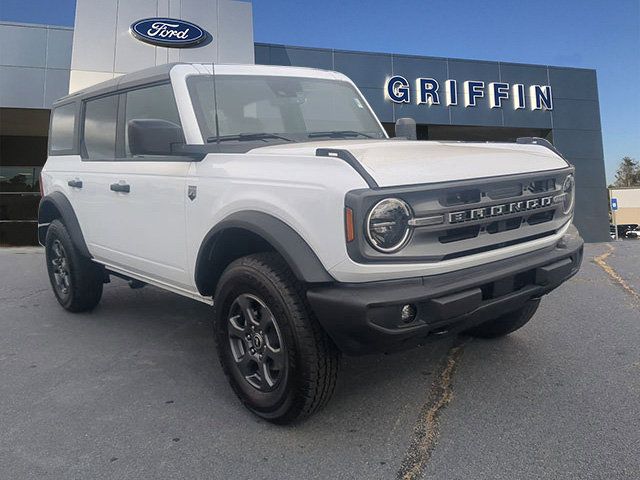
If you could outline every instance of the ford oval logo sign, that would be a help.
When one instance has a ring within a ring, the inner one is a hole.
[[[139,40],[157,46],[179,48],[192,47],[200,44],[207,39],[209,33],[193,23],[187,21],[170,18],[148,18],[139,20],[133,23],[130,28],[131,34]]]

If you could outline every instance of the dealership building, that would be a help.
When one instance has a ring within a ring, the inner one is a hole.
[[[78,0],[74,28],[0,22],[0,245],[34,243],[36,236],[39,173],[46,159],[48,122],[52,102],[66,94],[125,73],[156,65],[173,62],[242,63],[300,66],[340,71],[350,77],[359,88],[392,136],[396,119],[410,117],[416,120],[418,140],[514,141],[519,137],[535,136],[547,139],[576,167],[576,224],[587,241],[608,241],[608,193],[606,188],[596,71],[589,69],[445,58],[430,55],[424,56],[288,46],[254,42],[252,6],[250,2],[230,0]],[[192,22],[207,33],[209,39],[187,48],[166,48],[141,41],[130,28],[135,22],[150,17],[177,19]]]

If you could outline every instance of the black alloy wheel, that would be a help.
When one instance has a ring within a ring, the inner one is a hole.
[[[70,274],[69,263],[65,249],[59,239],[53,241],[51,248],[51,257],[50,259],[54,281],[54,287],[58,295],[63,299],[67,298],[70,293],[72,279]]]
[[[254,295],[244,293],[238,296],[233,302],[229,311],[228,322],[228,338],[235,365],[248,384],[262,392],[267,392],[275,390],[286,373],[287,365],[287,354],[278,322],[271,311],[261,299]]]

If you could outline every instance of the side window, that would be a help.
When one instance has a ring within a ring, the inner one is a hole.
[[[124,133],[125,151],[125,156],[132,159],[135,155],[131,153],[130,143],[130,122],[138,120],[157,120],[169,123],[177,129],[181,131],[181,123],[175,99],[172,88],[170,84],[163,84],[134,90],[126,92]]]
[[[49,135],[50,139],[49,151],[53,154],[71,154],[75,153],[75,144],[74,140],[75,128],[76,104],[72,103],[57,107],[53,110]]]
[[[116,140],[116,123],[119,95],[111,95],[109,96],[87,101],[85,106],[84,125],[84,145],[87,157],[92,160],[114,160],[116,156],[115,150]]]
[[[192,104],[197,116],[200,129],[205,141],[209,139],[210,135],[215,140],[216,126],[216,107],[214,95],[214,84],[212,76],[192,76],[188,78],[187,83],[192,100]],[[222,112],[218,112],[218,116],[222,116]]]

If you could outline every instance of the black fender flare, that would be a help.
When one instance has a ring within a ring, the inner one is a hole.
[[[38,212],[38,239],[40,244],[44,246],[46,239],[46,235],[50,222],[56,218],[60,218],[64,224],[79,254],[87,258],[92,258],[88,249],[80,226],[74,210],[69,200],[63,193],[57,191],[45,196],[40,200]]]
[[[255,211],[243,211],[231,214],[212,228],[203,239],[197,255],[195,270],[195,279],[196,285],[201,294],[211,295],[204,286],[206,284],[207,270],[210,266],[210,259],[214,257],[216,248],[224,248],[224,245],[216,245],[216,237],[227,229],[242,229],[259,236],[271,245],[285,260],[293,272],[297,279],[306,283],[326,283],[335,281],[327,271],[315,253],[303,238],[291,227],[281,220],[263,212]]]

